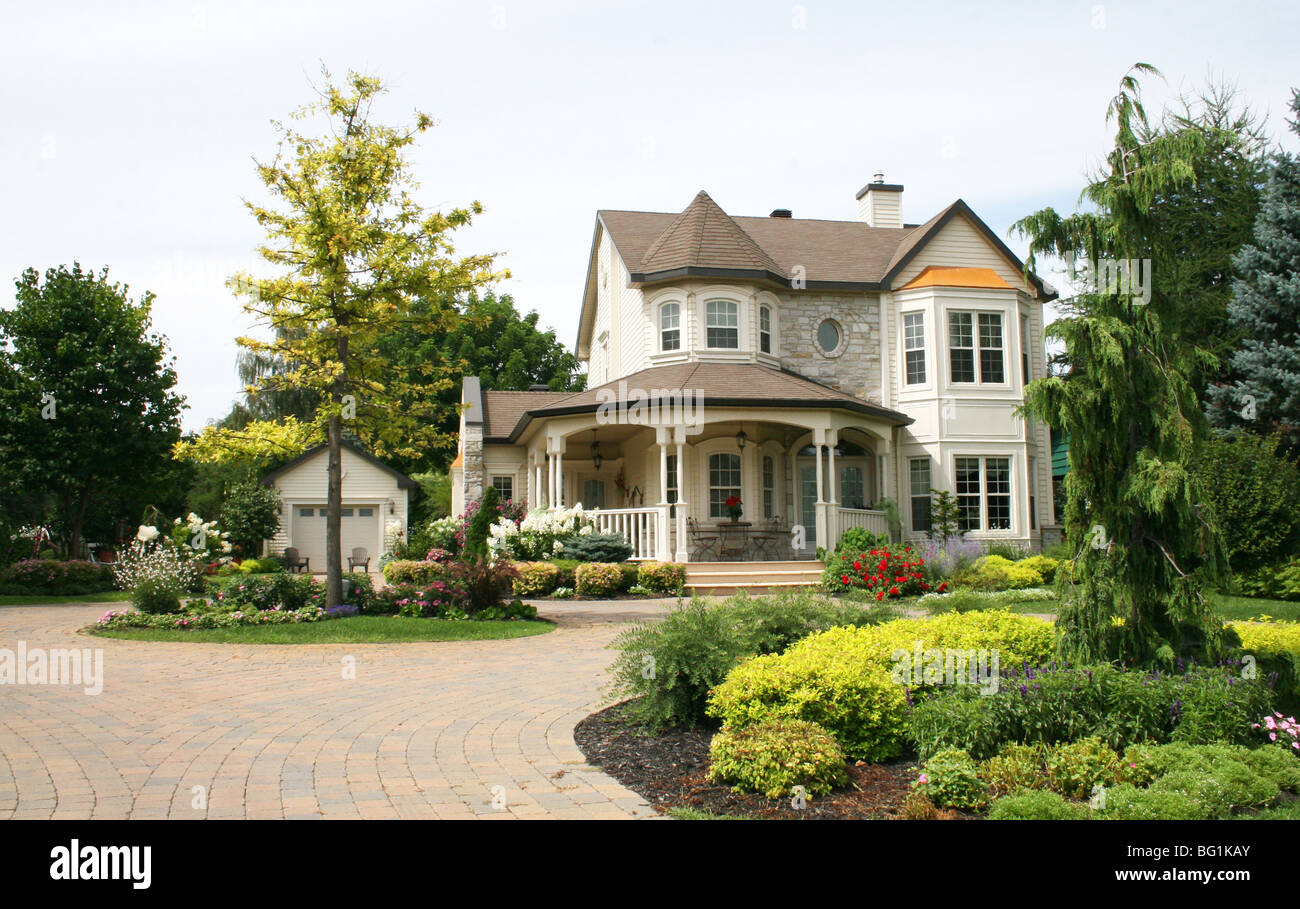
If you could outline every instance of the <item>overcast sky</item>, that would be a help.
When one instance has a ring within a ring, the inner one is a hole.
[[[0,222],[0,306],[13,305],[9,282],[28,265],[43,269],[75,260],[156,295],[155,322],[176,353],[188,429],[224,415],[237,393],[234,338],[251,326],[223,280],[239,267],[258,268],[253,252],[261,236],[240,200],[259,191],[251,159],[273,154],[276,135],[268,122],[311,100],[322,62],[340,75],[353,68],[381,76],[392,91],[379,111],[384,120],[404,123],[417,107],[439,121],[412,154],[425,205],[444,208],[478,199],[487,210],[458,240],[461,252],[500,251],[513,276],[502,288],[572,344],[595,212],[599,208],[679,211],[703,188],[731,215],[764,215],[781,206],[809,218],[854,219],[856,191],[878,170],[904,186],[904,218],[919,223],[960,196],[1018,251],[1025,245],[1006,233],[1012,221],[1043,205],[1072,209],[1085,173],[1106,149],[1105,104],[1128,65],[1141,59],[1161,68],[1169,84],[1149,83],[1149,108],[1216,75],[1233,82],[1285,147],[1295,148],[1284,122],[1300,36],[1300,3],[891,2],[456,2],[15,2],[0,2],[0,92],[6,117],[0,149],[4,215]]]

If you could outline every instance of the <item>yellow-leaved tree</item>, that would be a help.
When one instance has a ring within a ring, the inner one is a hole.
[[[327,601],[331,608],[342,601],[340,514],[342,492],[341,443],[346,430],[381,455],[417,456],[424,447],[447,442],[443,419],[448,406],[437,395],[452,384],[455,364],[427,363],[418,370],[397,369],[382,352],[381,337],[398,329],[419,334],[435,334],[454,313],[452,304],[415,306],[416,301],[454,301],[509,274],[495,267],[496,254],[457,257],[451,235],[483,210],[478,202],[446,212],[427,211],[412,198],[418,185],[411,175],[405,151],[434,121],[419,111],[408,128],[395,128],[372,121],[372,105],[386,91],[377,78],[350,72],[341,87],[326,73],[319,99],[291,115],[294,121],[320,120],[321,134],[310,136],[285,123],[275,123],[281,137],[277,157],[256,167],[272,201],[245,203],[268,236],[258,253],[273,267],[270,278],[238,273],[228,283],[245,301],[245,309],[270,326],[274,340],[240,337],[237,342],[248,351],[283,362],[285,368],[262,380],[280,389],[316,391],[320,401],[311,420],[294,427],[255,421],[242,430],[230,448],[248,455],[251,438],[281,449],[286,439],[322,434],[328,442]]]

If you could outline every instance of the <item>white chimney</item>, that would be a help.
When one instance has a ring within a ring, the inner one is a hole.
[[[858,218],[872,227],[883,228],[902,228],[901,198],[904,187],[900,184],[885,184],[883,173],[873,174],[873,181],[865,186],[857,193],[858,209]]]

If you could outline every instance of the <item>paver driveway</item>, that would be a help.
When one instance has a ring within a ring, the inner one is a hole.
[[[612,651],[605,649],[622,622],[663,611],[658,603],[627,601],[544,605],[541,611],[560,624],[552,633],[513,640],[361,645],[234,645],[130,642],[79,635],[75,630],[96,620],[104,606],[0,607],[0,648],[103,648],[103,693],[89,697],[80,687],[60,685],[0,685],[0,818],[623,818],[655,815],[642,798],[586,764],[571,735],[576,723],[599,706]],[[355,658],[355,681],[343,678],[346,657]]]

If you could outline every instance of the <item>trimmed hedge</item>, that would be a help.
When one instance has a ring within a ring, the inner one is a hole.
[[[383,569],[384,579],[392,585],[407,583],[418,585],[426,585],[446,577],[447,569],[444,563],[429,561],[393,561],[385,565]]]
[[[772,799],[792,795],[796,786],[802,786],[807,796],[819,796],[848,781],[844,755],[832,736],[815,724],[798,720],[781,720],[777,719],[740,729],[723,729],[711,741],[709,779],[735,784],[734,791],[757,791]]]
[[[110,591],[116,588],[111,565],[100,564],[84,560],[61,561],[46,559],[28,559],[16,562],[0,570],[0,594],[28,594],[75,595]]]
[[[648,590],[660,593],[680,595],[683,589],[686,575],[686,565],[678,563],[652,562],[644,562],[639,565],[637,573],[637,584]]]
[[[579,596],[606,597],[615,595],[630,586],[627,582],[627,577],[622,566],[616,563],[607,563],[592,562],[579,564],[575,571],[575,590]]]

